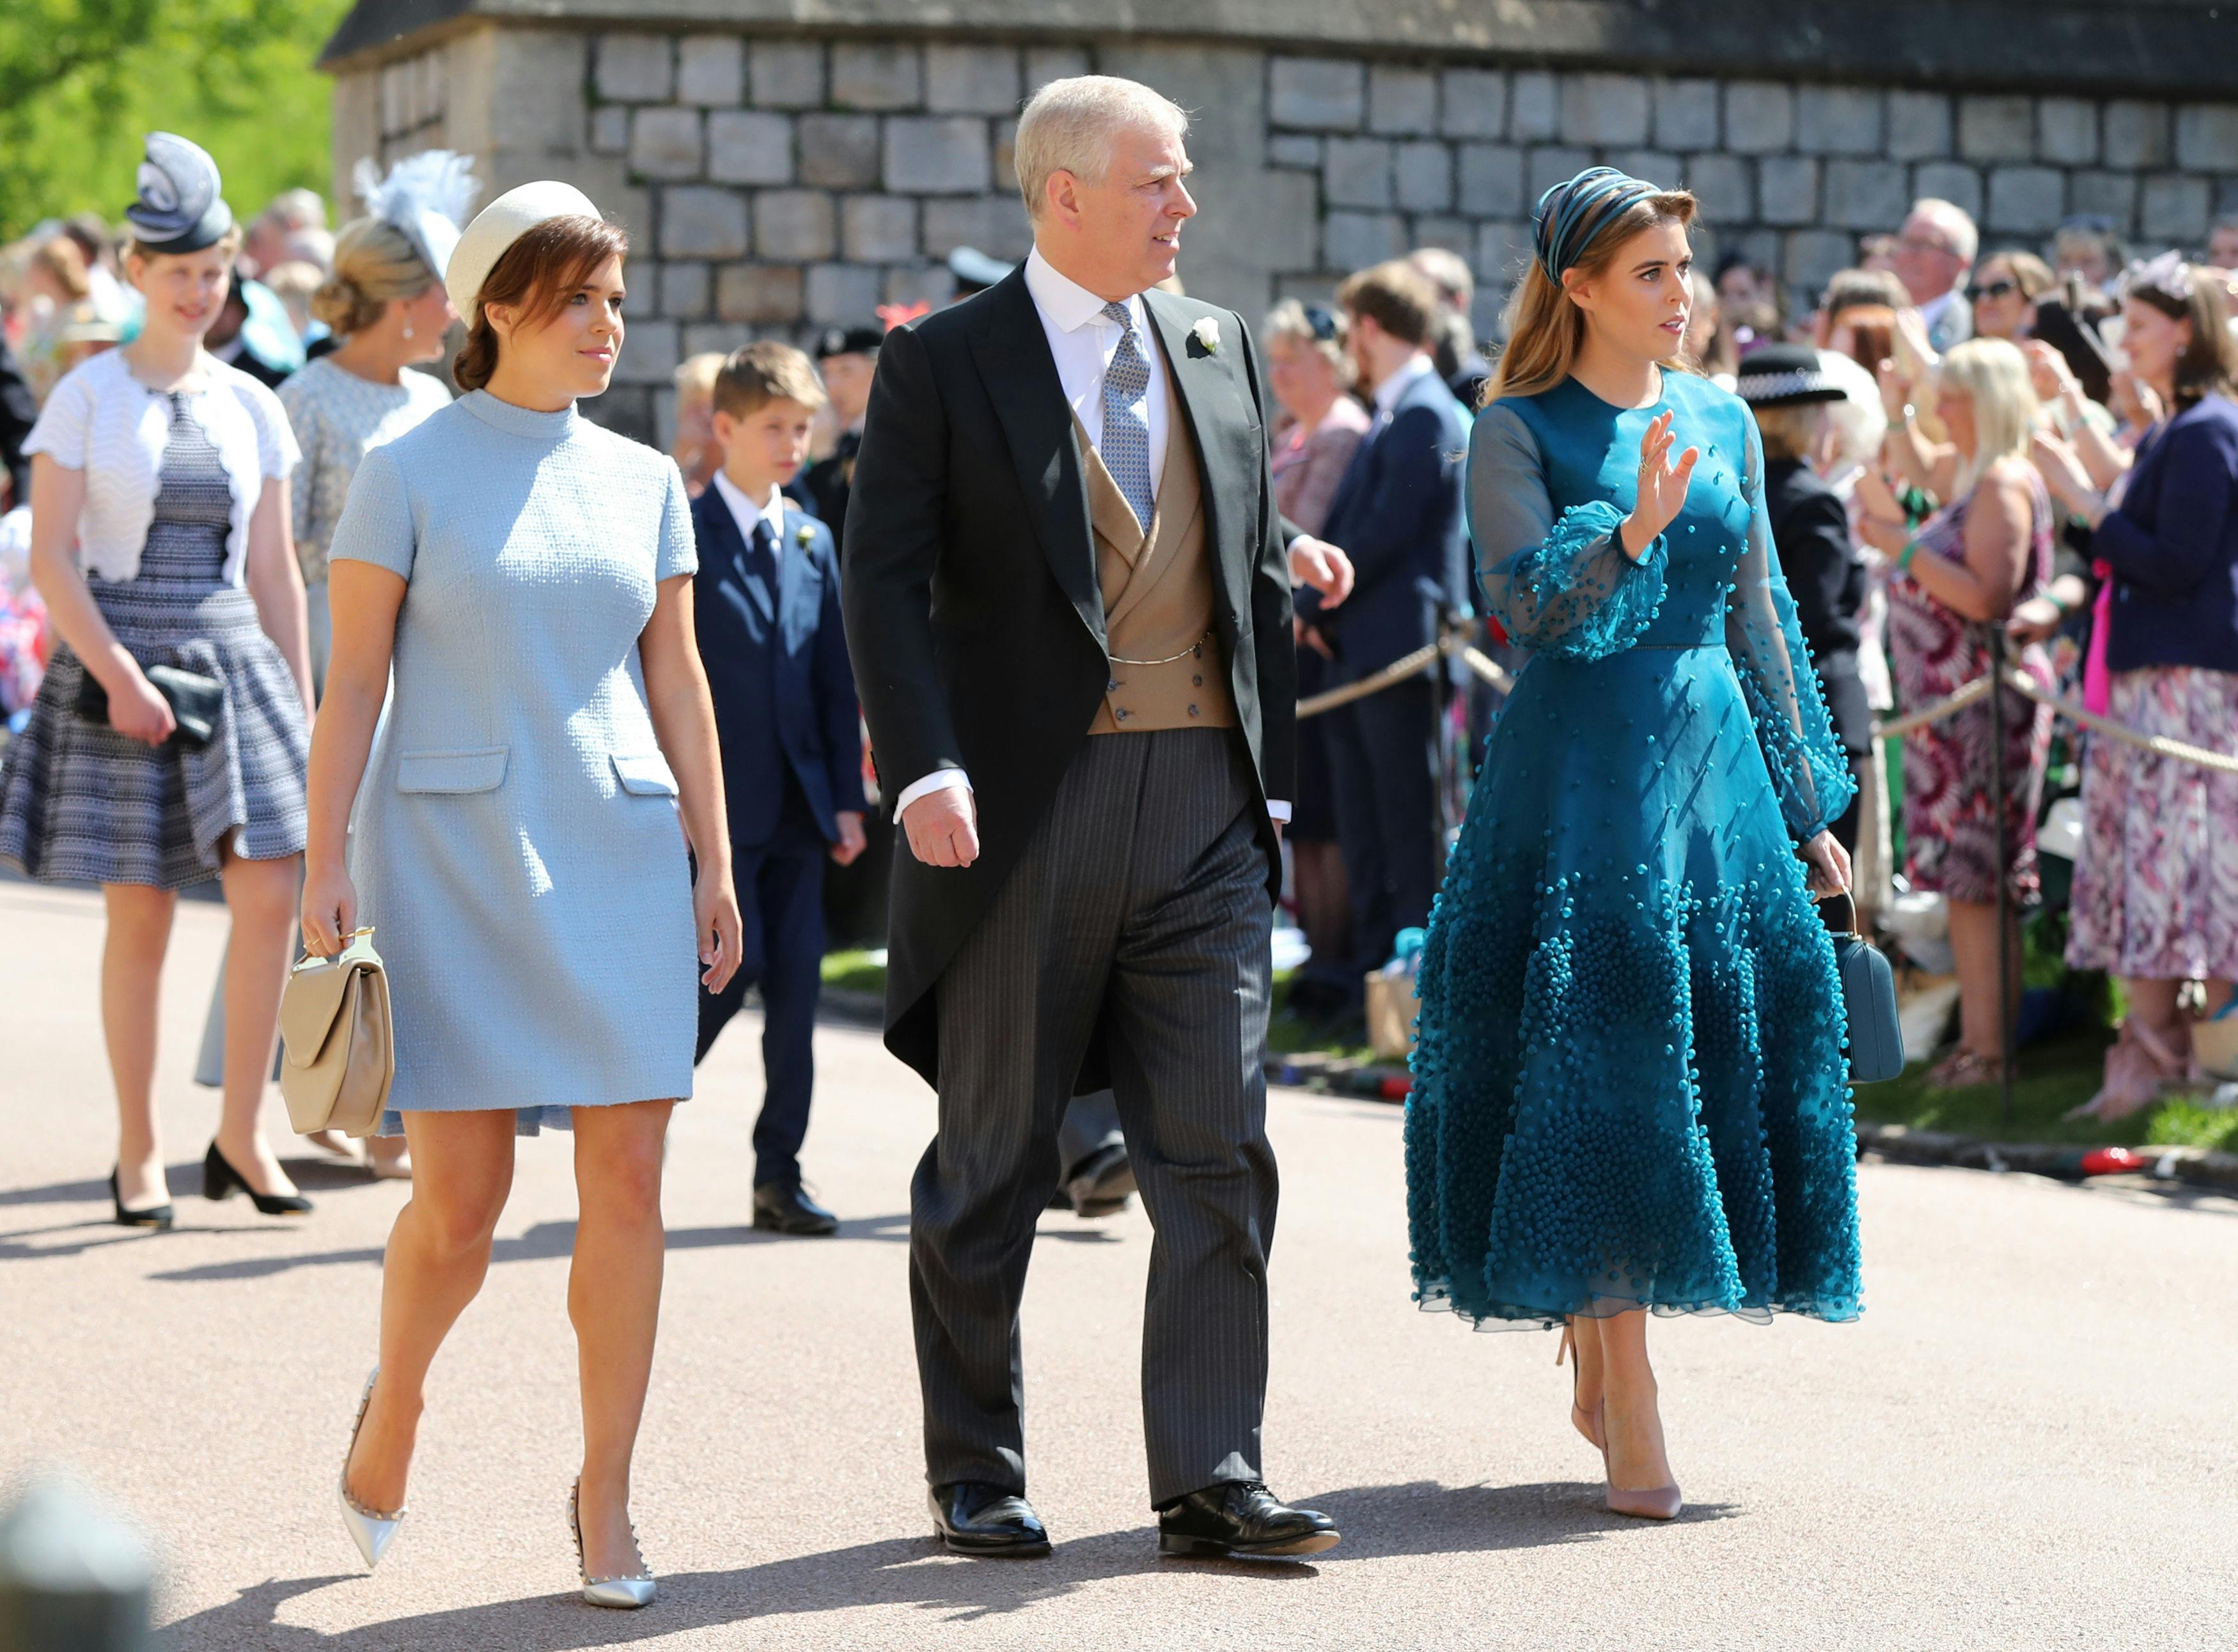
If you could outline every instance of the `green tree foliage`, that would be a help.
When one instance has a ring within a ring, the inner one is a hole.
[[[313,66],[319,50],[348,7],[348,0],[0,0],[0,237],[17,236],[41,219],[92,209],[114,222],[130,198],[144,130],[173,129],[209,149],[224,174],[227,197],[245,219],[281,188],[301,185],[325,191],[330,187],[330,83]]]

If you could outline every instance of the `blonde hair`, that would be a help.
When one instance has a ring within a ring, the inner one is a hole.
[[[1345,343],[1348,323],[1342,309],[1323,307],[1330,323],[1331,335],[1324,340],[1316,333],[1302,301],[1294,297],[1282,300],[1272,308],[1262,325],[1261,342],[1270,348],[1279,339],[1321,354],[1336,373],[1341,387],[1349,388],[1355,376]]]
[[[1938,386],[1965,396],[1971,404],[1976,445],[1971,458],[1961,457],[1954,485],[1954,497],[1962,498],[1971,492],[1985,472],[1998,460],[2010,458],[2029,459],[2036,403],[2026,358],[2016,346],[2005,340],[1974,339],[1952,347],[1942,359],[1936,371]]]
[[[1014,142],[1015,170],[1030,218],[1039,219],[1050,176],[1061,170],[1096,183],[1107,175],[1110,157],[1109,136],[1114,130],[1142,125],[1160,129],[1178,138],[1189,130],[1188,112],[1151,88],[1134,80],[1089,74],[1051,81],[1034,95],[1020,115]]]
[[[195,253],[175,253],[164,247],[149,245],[135,235],[126,238],[122,252],[122,259],[137,258],[146,261],[169,256],[192,256]],[[246,235],[242,226],[236,221],[209,248],[195,249],[198,252],[215,250],[229,264],[239,255]]]
[[[695,354],[685,360],[674,371],[672,380],[680,406],[694,400],[712,404],[716,380],[728,358],[722,351],[708,351]]]
[[[383,219],[364,216],[345,226],[334,242],[333,269],[311,296],[311,314],[337,335],[345,337],[377,325],[392,300],[418,298],[436,279],[404,231]]]
[[[1501,397],[1533,395],[1558,385],[1568,376],[1584,340],[1586,316],[1534,258],[1524,273],[1506,312],[1508,341],[1483,395],[1486,405]],[[1632,236],[1667,221],[1690,227],[1698,209],[1692,193],[1675,189],[1645,196],[1621,213],[1611,214],[1572,266],[1586,275],[1596,275],[1610,265],[1619,248]],[[1691,372],[1695,368],[1684,357],[1682,351],[1664,361],[1664,367]]]
[[[1763,454],[1766,460],[1809,460],[1825,427],[1825,403],[1810,402],[1755,408],[1753,412],[1761,440]]]
[[[40,241],[30,253],[29,267],[44,272],[68,301],[81,301],[90,295],[89,265],[82,248],[67,235],[58,232]]]

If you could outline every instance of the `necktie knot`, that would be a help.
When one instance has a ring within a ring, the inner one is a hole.
[[[1119,326],[1124,332],[1132,332],[1133,317],[1127,303],[1120,301],[1107,301],[1102,307],[1102,314]]]

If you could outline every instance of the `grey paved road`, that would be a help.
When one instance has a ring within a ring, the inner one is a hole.
[[[380,1243],[404,1190],[304,1170],[321,1209],[294,1227],[188,1197],[174,1234],[133,1237],[107,1224],[102,1185],[114,1138],[92,989],[101,924],[90,897],[0,884],[0,1477],[36,1459],[71,1461],[150,1529],[168,1562],[161,1614],[178,1649],[576,1649],[629,1642],[681,1648],[2207,1648],[2238,1645],[2238,1490],[2229,1431],[2238,1339],[2238,1203],[2156,1192],[1869,1165],[1863,1173],[1870,1312],[1855,1327],[1684,1321],[1657,1327],[1667,1417],[1689,1512],[1672,1528],[1619,1522],[1597,1508],[1598,1464],[1569,1430],[1549,1335],[1477,1335],[1407,1303],[1397,1110],[1283,1092],[1270,1108],[1284,1174],[1268,1439],[1275,1484],[1338,1516],[1347,1542],[1316,1567],[1205,1566],[1155,1558],[1141,1468],[1136,1351],[1149,1224],[1045,1219],[1026,1308],[1034,1494],[1060,1545],[1050,1561],[994,1565],[938,1556],[922,1517],[904,1274],[906,1177],[930,1129],[930,1096],[864,1032],[825,1028],[811,1174],[849,1222],[835,1241],[769,1241],[745,1226],[758,1061],[751,1023],[732,1031],[677,1120],[667,1199],[672,1245],[659,1363],[640,1457],[636,1514],[665,1592],[655,1609],[625,1618],[578,1604],[562,1510],[575,1442],[564,1284],[573,1206],[565,1140],[526,1143],[489,1283],[438,1365],[407,1527],[377,1577],[364,1577],[333,1510],[333,1480],[373,1340]],[[214,1107],[186,1076],[224,924],[217,909],[186,906],[173,948],[161,1071],[175,1193],[192,1193]]]

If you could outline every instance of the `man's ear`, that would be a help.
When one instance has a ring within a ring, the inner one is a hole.
[[[1055,214],[1057,221],[1068,228],[1077,229],[1081,221],[1080,181],[1072,171],[1061,169],[1051,173],[1045,188],[1045,203],[1049,210]]]

